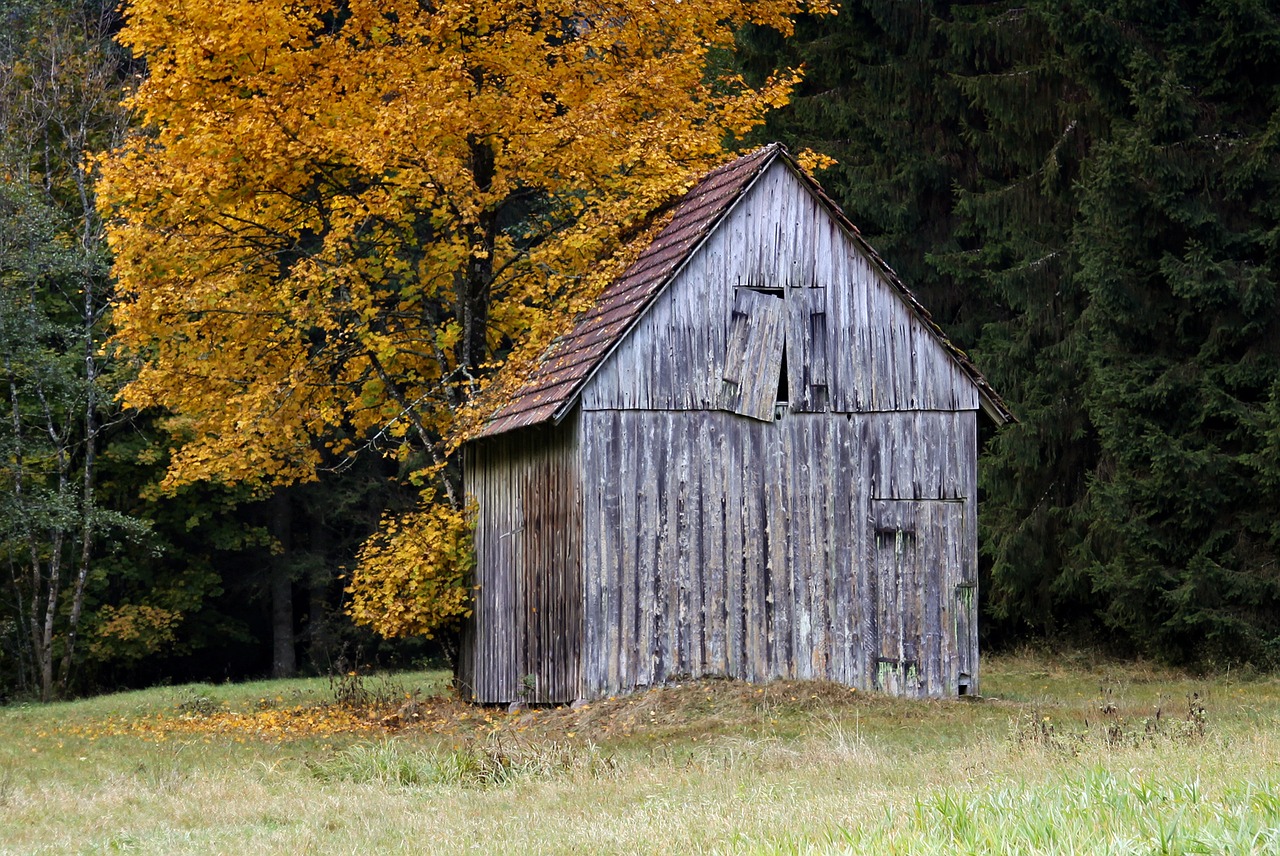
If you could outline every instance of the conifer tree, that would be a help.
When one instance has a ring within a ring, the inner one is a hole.
[[[763,65],[775,50],[811,63],[802,98],[769,120],[771,134],[804,141],[844,161],[823,178],[954,334],[965,343],[1022,419],[989,442],[982,461],[982,541],[992,565],[985,606],[1004,628],[1043,632],[1080,625],[1106,631],[1122,646],[1175,659],[1212,656],[1274,660],[1278,633],[1278,414],[1276,306],[1278,67],[1276,14],[1257,4],[1225,2],[1192,7],[1152,3],[939,4],[915,8],[864,0],[819,27],[800,27],[796,41],[760,47]]]
[[[833,155],[840,162],[821,177],[858,225],[957,341],[970,348],[993,383],[1013,402],[1021,420],[989,444],[983,462],[982,544],[993,560],[993,577],[983,590],[988,616],[1003,619],[1005,628],[1044,631],[1088,612],[1088,587],[1080,557],[1062,545],[1082,540],[1080,507],[1095,454],[1082,405],[1082,357],[1076,346],[1082,302],[1072,283],[1067,231],[1074,211],[1074,184],[1093,129],[1089,101],[1071,90],[1066,60],[1042,13],[1003,5],[903,4],[885,0],[863,0],[843,6],[837,19],[801,22],[790,41],[747,35],[750,61],[766,69],[780,50],[788,62],[804,61],[807,74],[793,103],[769,117],[765,133]]]
[[[1225,3],[1190,6],[1144,3],[1121,6],[1105,22],[1119,48],[1114,65],[1126,96],[1084,177],[1076,247],[1081,282],[1088,291],[1089,414],[1097,428],[1102,457],[1090,494],[1092,581],[1108,625],[1126,635],[1138,649],[1180,659],[1192,656],[1273,661],[1280,652],[1280,548],[1275,471],[1275,382],[1280,373],[1280,323],[1276,290],[1280,267],[1280,62],[1280,16],[1263,4]]]
[[[795,150],[811,148],[837,161],[821,173],[821,182],[881,254],[892,259],[895,269],[924,299],[936,318],[954,330],[962,326],[968,334],[966,306],[952,278],[942,274],[925,256],[954,249],[954,187],[965,181],[971,162],[960,134],[958,92],[948,73],[954,69],[948,48],[934,21],[946,4],[930,2],[905,4],[891,0],[859,0],[842,4],[837,17],[801,17],[791,39],[765,28],[748,28],[740,38],[739,60],[748,73],[761,81],[779,62],[806,70],[789,104],[768,116],[751,141],[783,140]]]
[[[1097,462],[1095,435],[1082,402],[1087,379],[1081,320],[1087,299],[1076,280],[1077,263],[1071,245],[1080,176],[1097,136],[1105,132],[1105,121],[1081,76],[1078,58],[1062,39],[1058,25],[1083,11],[1035,3],[1022,7],[976,4],[953,9],[949,19],[936,22],[959,69],[953,79],[960,92],[961,132],[973,163],[973,176],[956,187],[955,250],[931,256],[938,268],[955,278],[981,328],[972,350],[989,378],[1014,405],[1019,422],[998,433],[985,448],[981,469],[981,540],[992,567],[985,600],[989,613],[1012,631],[1053,632],[1091,617],[1093,603],[1082,546],[1089,521],[1084,511],[1090,475]]]

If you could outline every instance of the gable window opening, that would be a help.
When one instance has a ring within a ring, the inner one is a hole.
[[[737,288],[743,289],[761,294],[778,298],[785,299],[785,294],[786,290],[784,287],[776,286],[738,285]]]
[[[788,380],[787,353],[787,344],[784,337],[782,347],[782,351],[775,400],[775,418],[785,413],[789,406],[790,398]]]
[[[787,358],[785,332],[783,338],[778,382],[775,397],[775,419],[779,418],[789,409],[790,399],[788,380]],[[738,287],[761,294],[777,298],[785,301],[787,288],[780,286],[739,285]]]
[[[788,381],[787,352],[787,344],[784,330],[782,337],[780,365],[774,403],[774,420],[782,418],[790,409],[790,393]],[[739,285],[744,289],[786,301],[787,297],[787,288],[779,286]]]

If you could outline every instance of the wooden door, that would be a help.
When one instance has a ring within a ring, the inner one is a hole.
[[[908,697],[953,695],[958,692],[961,673],[977,674],[970,661],[977,656],[970,639],[976,626],[973,614],[975,590],[963,580],[964,510],[963,501],[882,499],[872,501],[870,544],[872,551],[869,586],[874,591],[869,627],[875,659],[867,665],[872,671],[870,684],[877,690]]]

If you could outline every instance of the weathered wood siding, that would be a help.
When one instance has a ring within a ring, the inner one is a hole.
[[[478,702],[564,702],[579,698],[582,629],[581,510],[576,443],[576,419],[558,428],[527,429],[469,445],[466,450],[467,492],[478,504],[475,538],[477,561],[473,615],[465,634],[458,678]]]
[[[583,688],[587,696],[621,692],[686,676],[725,675],[754,681],[782,677],[831,679],[854,686],[915,696],[956,694],[967,667],[967,692],[977,692],[976,637],[957,638],[955,625],[973,626],[972,612],[958,615],[957,598],[969,597],[976,567],[975,511],[976,411],[827,415],[787,414],[771,425],[724,412],[689,414],[645,411],[597,411],[582,415],[585,617]],[[908,538],[914,542],[910,556],[886,548]]]
[[[622,692],[687,676],[723,675],[757,681],[780,677],[823,678],[914,697],[977,692],[976,579],[977,386],[806,187],[780,159],[764,172],[580,391],[579,407],[560,430],[515,432],[468,448],[468,486],[479,502],[477,602],[461,670],[480,701],[557,701]],[[786,401],[777,403],[785,353]]]
[[[583,409],[705,410],[720,407],[737,292],[742,289],[784,289],[786,304],[786,345],[790,399],[794,410],[856,412],[907,410],[977,410],[978,389],[806,187],[779,160],[768,169],[692,258],[676,282],[660,297],[582,392]]]
[[[583,690],[589,695],[623,691],[688,675],[722,674],[751,680],[818,677],[914,697],[976,692],[976,387],[801,182],[780,161],[764,173],[582,392],[585,603]],[[786,403],[769,407],[777,382],[783,348],[786,355]]]
[[[971,625],[968,573],[972,572],[965,503],[957,500],[872,499],[867,586],[872,604],[864,639],[872,640],[875,651],[874,671],[869,680],[876,689],[897,695],[934,696],[973,693],[977,674],[970,671],[969,635],[955,632],[961,621]]]

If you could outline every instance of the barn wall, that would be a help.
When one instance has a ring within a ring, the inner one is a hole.
[[[976,413],[788,414],[772,425],[724,412],[689,414],[642,411],[584,412],[582,432],[585,609],[583,687],[587,697],[625,691],[686,676],[723,675],[756,681],[774,678],[822,678],[909,695],[954,695],[965,670],[970,693],[977,690],[976,637],[971,634],[976,572]]]
[[[767,169],[618,348],[581,395],[584,410],[636,409],[675,410],[737,409],[721,400],[736,292],[741,288],[781,289],[786,302],[786,346],[792,410],[858,412],[909,410],[970,410],[979,407],[976,387],[826,210],[781,160]]]
[[[472,618],[465,634],[458,679],[478,702],[564,702],[579,698],[582,607],[582,518],[578,475],[576,419],[558,428],[528,429],[469,444],[464,454],[468,494],[477,501],[475,595]]]
[[[625,691],[689,676],[825,678],[868,689],[931,696],[977,691],[976,584],[976,469],[978,392],[972,381],[787,166],[778,161],[764,173],[587,384],[566,427],[515,432],[468,447],[468,489],[479,500],[477,600],[460,671],[480,701],[561,701]],[[785,352],[788,403],[771,405]]]

